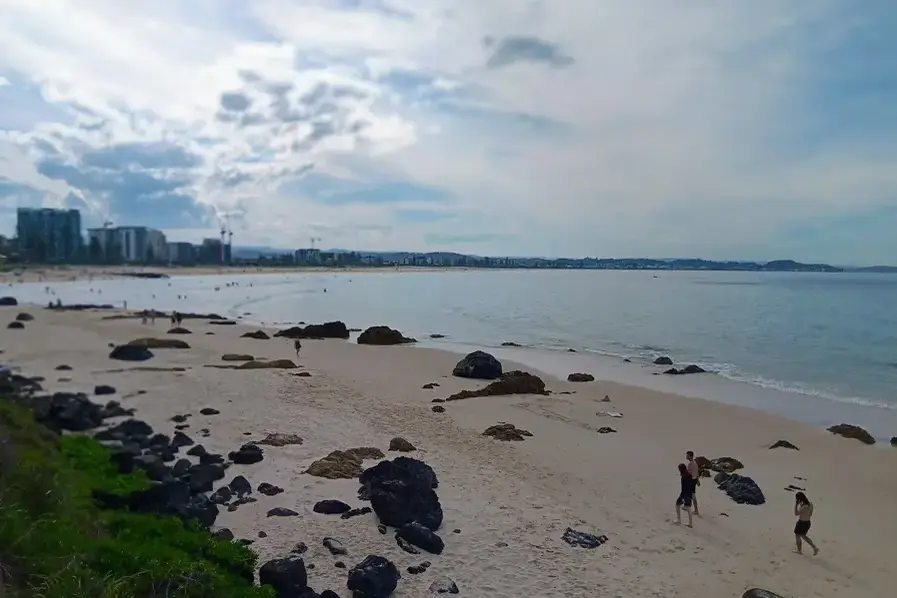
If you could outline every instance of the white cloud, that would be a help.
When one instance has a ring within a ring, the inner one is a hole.
[[[894,205],[896,144],[894,113],[874,90],[850,88],[845,74],[827,70],[828,57],[852,50],[855,40],[887,28],[887,5],[872,1],[860,15],[844,0],[792,3],[766,0],[744,3],[569,1],[564,3],[456,0],[255,0],[165,0],[119,3],[108,0],[0,0],[0,83],[13,76],[39,84],[45,101],[70,108],[70,122],[42,122],[25,131],[3,134],[35,163],[49,159],[82,169],[90,149],[164,141],[199,156],[200,166],[153,169],[154,185],[222,210],[246,210],[242,241],[294,245],[314,234],[335,245],[425,249],[429,239],[493,234],[492,242],[457,246],[482,253],[526,253],[704,255],[711,257],[775,257],[777,233],[810,214],[835,214]],[[456,220],[402,221],[391,203],[325,205],[300,185],[285,184],[308,172],[377,184],[400,180],[447,191]],[[110,190],[94,173],[93,188],[76,187],[92,204],[127,215],[127,193]],[[68,170],[67,186],[52,169],[31,167],[28,184],[64,196],[76,179]],[[833,259],[861,248],[816,245],[793,257]],[[869,59],[857,62],[853,76],[888,74]],[[845,113],[860,95],[878,109]],[[826,105],[817,98],[833,89],[842,103]],[[14,88],[0,89],[0,112]],[[0,175],[13,176],[0,160]]]

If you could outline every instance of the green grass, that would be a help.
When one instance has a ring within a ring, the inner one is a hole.
[[[270,588],[253,587],[246,577],[253,573],[257,558],[251,550],[235,543],[217,540],[196,526],[186,525],[176,518],[99,509],[90,498],[94,489],[123,495],[147,487],[149,482],[142,473],[119,475],[103,447],[85,436],[57,436],[33,420],[31,413],[13,401],[0,396],[0,565],[4,573],[6,597],[13,598],[268,598],[274,595]]]

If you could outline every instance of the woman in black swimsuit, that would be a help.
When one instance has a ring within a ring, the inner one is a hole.
[[[680,493],[676,502],[676,508],[677,524],[681,524],[681,511],[683,507],[688,515],[688,527],[692,527],[693,523],[691,510],[694,492],[694,481],[685,464],[679,464],[678,468],[680,477]]]
[[[798,517],[794,530],[796,545],[796,552],[802,555],[802,541],[810,545],[814,552],[814,556],[819,553],[818,548],[807,535],[811,526],[811,519],[814,510],[814,506],[803,492],[797,492],[795,496],[795,502],[794,515]]]

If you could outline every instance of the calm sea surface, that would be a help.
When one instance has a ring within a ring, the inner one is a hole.
[[[118,280],[51,284],[25,284],[1,291],[39,304],[58,297],[64,302],[128,302],[128,307],[211,311],[269,325],[341,319],[357,329],[380,323],[396,327],[430,345],[461,351],[473,347],[496,347],[508,340],[526,346],[521,349],[497,349],[495,353],[561,375],[584,369],[604,378],[768,410],[817,425],[843,421],[865,424],[881,439],[897,435],[897,275],[876,274],[572,271],[511,271],[381,272],[363,273],[266,274],[226,277],[180,277],[167,280]],[[649,364],[658,355],[669,355],[678,364],[696,363],[720,375],[677,377],[651,375],[659,369]],[[445,333],[447,339],[429,340],[430,333]]]

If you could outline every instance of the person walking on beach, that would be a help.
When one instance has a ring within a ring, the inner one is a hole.
[[[685,464],[680,463],[678,467],[680,478],[680,493],[675,504],[677,520],[675,524],[681,525],[681,511],[683,507],[688,515],[688,527],[693,527],[692,513],[691,508],[693,499],[694,487],[693,479]]]
[[[700,484],[700,469],[695,460],[694,452],[690,450],[686,452],[687,464],[687,469],[693,480],[694,484],[692,495],[695,516],[700,516],[697,495],[697,488]]]
[[[814,510],[814,506],[803,492],[796,492],[795,499],[794,515],[798,517],[794,530],[796,546],[796,552],[802,555],[802,543],[805,542],[810,545],[814,552],[814,556],[819,553],[818,548],[807,535],[811,525],[811,520]]]
[[[301,343],[299,339],[294,340],[294,348],[298,359],[300,353],[301,347]]]

